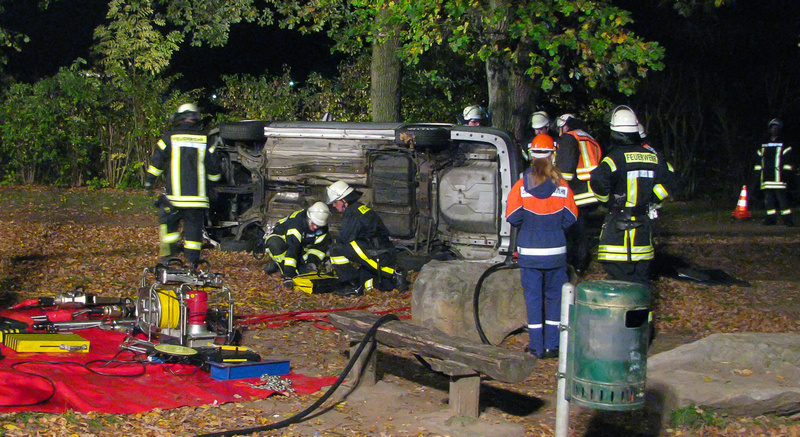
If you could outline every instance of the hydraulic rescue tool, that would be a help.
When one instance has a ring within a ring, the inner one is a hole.
[[[231,292],[223,282],[223,274],[200,271],[172,263],[167,265],[158,265],[144,269],[136,303],[136,316],[139,328],[147,335],[148,343],[157,340],[161,343],[176,344],[189,347],[205,346],[209,343],[222,344],[231,344],[234,340],[236,332],[233,327],[233,302]],[[148,279],[153,281],[148,286]]]
[[[121,307],[131,307],[133,302],[130,298],[110,297],[104,297],[84,292],[82,288],[77,288],[68,292],[60,293],[54,296],[45,296],[26,300],[12,306],[11,309],[20,309],[28,307],[48,307],[71,308],[77,308],[96,307],[110,305],[117,305]]]

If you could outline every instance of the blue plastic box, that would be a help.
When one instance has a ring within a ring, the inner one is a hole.
[[[263,375],[286,375],[290,374],[290,360],[264,360],[260,362],[221,363],[213,362],[209,362],[210,368],[210,376],[217,380],[230,380],[259,377]]]

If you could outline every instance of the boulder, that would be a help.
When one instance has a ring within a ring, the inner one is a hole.
[[[494,263],[458,261],[431,261],[423,267],[414,283],[412,298],[412,323],[419,325],[437,329],[447,334],[480,342],[480,336],[476,327],[473,309],[473,299],[475,288],[482,274]],[[493,344],[498,344],[510,333],[525,327],[527,323],[526,312],[519,270],[515,268],[503,268],[490,273],[482,283],[479,299],[479,312],[481,327],[487,339]]]
[[[715,334],[700,340],[654,355],[648,359],[647,380],[648,392],[658,392],[659,397],[665,400],[664,408],[669,411],[692,405],[734,415],[793,414],[800,411],[800,334],[796,333],[742,333],[738,334]]]

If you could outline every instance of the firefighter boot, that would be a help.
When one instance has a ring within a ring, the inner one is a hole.
[[[793,218],[792,219],[792,214],[787,214],[782,217],[784,225],[788,227],[794,227]]]
[[[777,219],[775,215],[767,215],[767,216],[763,221],[763,225],[771,226],[777,224]]]
[[[343,297],[359,297],[364,295],[364,290],[365,288],[363,284],[357,284],[353,285],[346,285],[334,291],[335,295]]]

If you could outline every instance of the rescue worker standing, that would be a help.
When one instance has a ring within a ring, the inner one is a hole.
[[[339,280],[340,288],[334,293],[341,296],[362,296],[367,291],[373,288],[385,291],[396,289],[402,292],[407,290],[407,284],[404,272],[394,267],[394,246],[389,239],[389,232],[379,215],[373,210],[359,201],[362,193],[352,188],[345,181],[336,181],[327,188],[328,204],[333,206],[335,210],[344,213],[336,240],[330,249],[331,262]],[[357,268],[351,263],[359,264]]]
[[[330,242],[327,223],[330,213],[328,206],[321,202],[316,202],[309,208],[297,211],[279,220],[265,238],[265,247],[272,260],[263,268],[268,275],[280,271],[287,285],[289,280],[299,274],[315,271],[325,258]]]
[[[568,230],[568,263],[573,266],[579,275],[585,272],[591,261],[590,239],[587,230],[587,219],[589,214],[598,208],[599,202],[592,191],[590,183],[591,173],[598,165],[601,157],[601,149],[599,144],[593,137],[580,127],[579,121],[571,114],[565,114],[558,117],[556,124],[559,131],[558,149],[555,160],[555,165],[569,185],[574,194],[575,202],[579,210],[577,222]]]
[[[665,200],[669,194],[666,186],[669,176],[666,161],[651,147],[642,145],[638,130],[638,120],[634,112],[627,106],[618,106],[612,113],[611,121],[610,150],[591,174],[591,188],[600,201],[607,204],[609,211],[605,218],[599,244],[598,259],[608,274],[614,279],[648,285],[650,264],[654,256],[651,220],[649,216],[650,205]]]
[[[760,172],[760,187],[764,195],[766,212],[765,225],[777,225],[777,216],[779,211],[784,224],[790,227],[794,226],[793,220],[786,193],[788,180],[794,168],[792,160],[792,148],[784,142],[782,135],[783,122],[775,117],[768,124],[768,142],[762,144],[757,153],[759,160],[754,169]]]
[[[160,249],[160,261],[164,261],[176,254],[178,244],[181,238],[179,223],[183,220],[184,256],[194,270],[200,261],[205,214],[209,206],[209,195],[212,183],[221,181],[221,169],[214,147],[210,142],[201,125],[199,111],[194,104],[188,103],[180,106],[172,118],[173,128],[162,136],[158,142],[147,171],[145,187],[149,189],[158,177],[163,175],[165,179],[165,196],[159,197]]]
[[[578,212],[572,192],[567,183],[553,166],[552,155],[556,149],[554,141],[549,135],[541,134],[534,137],[529,150],[532,165],[515,184],[510,191],[507,202],[506,220],[517,229],[517,250],[527,314],[529,339],[528,352],[540,358],[557,358],[558,354],[562,286],[568,281],[567,268],[567,252],[565,231],[575,222]]]

